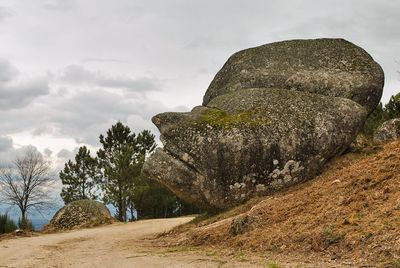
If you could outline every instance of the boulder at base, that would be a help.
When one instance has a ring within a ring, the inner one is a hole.
[[[379,65],[362,49],[349,42],[339,39],[320,39],[288,41],[270,44],[238,52],[230,58],[212,82],[204,98],[203,106],[199,106],[187,113],[163,113],[153,117],[153,122],[159,129],[164,147],[156,151],[146,162],[143,169],[144,173],[164,184],[183,199],[207,210],[214,211],[229,208],[258,195],[265,195],[309,179],[319,173],[328,160],[346,150],[364,123],[368,114],[378,104],[383,88],[383,72]]]
[[[389,120],[383,123],[376,131],[374,135],[374,141],[377,142],[381,143],[386,142],[393,141],[400,138],[400,118],[394,118],[396,119]]]
[[[58,211],[50,222],[44,229],[49,231],[56,230],[62,230],[82,228],[93,227],[99,225],[112,223],[114,220],[111,215],[107,207],[103,204],[97,201],[91,200],[78,200],[70,203],[65,206]]]

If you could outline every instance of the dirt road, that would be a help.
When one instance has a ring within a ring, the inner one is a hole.
[[[155,234],[166,231],[176,226],[189,221],[190,217],[180,218],[147,220],[124,224],[118,223],[102,227],[72,231],[54,234],[45,234],[37,236],[0,241],[0,267],[119,267],[233,267],[247,267],[253,264],[221,257],[213,253],[169,248],[158,248],[151,246],[151,242],[146,238]]]

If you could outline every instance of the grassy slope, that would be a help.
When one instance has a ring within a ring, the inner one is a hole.
[[[224,213],[206,218],[199,218],[191,224],[181,227],[165,237],[169,244],[191,246],[211,246],[236,250],[247,250],[258,253],[265,252],[280,254],[293,254],[307,258],[311,256],[339,260],[351,260],[353,264],[381,265],[386,267],[400,267],[400,140],[386,145],[376,153],[367,155],[363,153],[348,153],[334,160],[321,175],[312,180],[268,197],[255,199],[246,204]],[[250,222],[243,233],[235,235],[232,231],[232,223],[235,218],[243,219],[246,214]]]

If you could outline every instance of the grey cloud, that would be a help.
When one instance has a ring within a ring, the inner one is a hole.
[[[60,11],[66,11],[71,10],[76,7],[76,1],[74,0],[47,0],[43,5],[44,8],[49,10]]]
[[[45,134],[50,134],[54,132],[53,128],[49,127],[51,126],[46,125],[42,125],[42,126],[37,127],[32,131],[32,135],[35,136],[39,136]]]
[[[48,94],[49,92],[48,82],[49,82],[47,77],[43,77],[31,78],[27,79],[21,76],[19,71],[8,61],[4,59],[0,59],[0,110],[3,110],[19,108],[27,105],[34,99],[40,96]]]
[[[166,109],[162,104],[143,98],[134,98],[130,99],[125,96],[108,92],[104,90],[98,90],[90,92],[82,92],[70,98],[64,98],[55,104],[57,111],[48,120],[58,126],[62,134],[74,137],[78,143],[87,143],[93,145],[98,145],[98,136],[103,133],[113,124],[119,120],[124,121],[128,121],[134,114],[136,117],[136,124],[133,120],[129,121],[134,124],[133,129],[137,131],[147,128],[152,127],[150,119],[153,115]]]
[[[12,138],[11,138],[7,136],[0,136],[0,152],[4,152],[9,150],[13,148],[13,142]]]
[[[65,160],[72,159],[74,157],[74,153],[72,151],[65,149],[60,150],[57,154],[57,157],[62,159]]]
[[[179,112],[189,112],[191,109],[189,107],[182,105],[175,107],[170,111]]]
[[[0,83],[5,83],[10,81],[17,77],[17,76],[19,73],[19,72],[8,60],[0,58]]]
[[[41,154],[37,148],[38,147],[36,147],[32,145],[27,145],[18,148],[10,147],[6,150],[2,151],[0,151],[0,168],[3,167],[9,167],[18,157],[22,157],[28,149],[32,149],[35,151],[40,153]]]
[[[49,92],[48,82],[47,78],[43,77],[44,78],[38,78],[32,79],[25,81],[13,83],[4,83],[0,84],[0,110],[14,109],[22,107],[28,105],[31,101],[40,96],[47,95]]]
[[[106,75],[99,71],[91,71],[79,65],[70,65],[65,68],[63,73],[59,79],[62,81],[67,82],[73,84],[86,84],[109,88],[121,88],[126,89],[137,92],[142,92],[159,90],[161,86],[159,79],[145,77],[133,78],[126,76],[116,76]]]
[[[131,62],[129,61],[116,59],[106,58],[94,58],[88,57],[90,58],[85,58],[81,61],[85,63],[96,62],[103,62],[120,63],[131,64]]]
[[[1,6],[0,7],[0,21],[1,21],[12,15],[11,10],[10,12],[9,8]]]
[[[150,118],[156,113],[168,110],[164,105],[154,100],[147,98],[145,94],[133,95],[129,91],[115,92],[108,88],[92,87],[88,90],[83,90],[79,89],[80,85],[72,84],[63,86],[63,90],[53,90],[48,94],[43,96],[32,104],[18,109],[13,109],[0,111],[0,135],[10,133],[17,133],[28,130],[34,136],[39,136],[44,134],[54,136],[58,136],[75,139],[77,143],[84,143],[96,146],[99,144],[98,138],[100,134],[105,132],[112,124],[119,120],[129,123],[133,130],[136,132],[146,128],[156,132],[156,128],[151,123]]]
[[[51,156],[53,152],[48,148],[45,148],[44,151],[45,156],[50,157]]]

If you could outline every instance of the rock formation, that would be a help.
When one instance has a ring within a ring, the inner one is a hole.
[[[395,140],[400,138],[400,118],[394,118],[396,119],[389,120],[383,123],[376,131],[374,135],[374,141],[379,143],[391,141]]]
[[[46,231],[73,229],[91,227],[103,224],[111,223],[115,220],[111,217],[111,215],[109,211],[105,205],[97,201],[91,200],[79,200],[70,203],[62,208],[55,214],[53,218],[50,222],[45,228]]]
[[[343,152],[354,139],[369,113],[375,108],[381,97],[384,77],[382,69],[364,50],[347,41],[340,39],[320,39],[316,40],[295,40],[269,44],[235,53],[217,74],[205,94],[203,104],[186,113],[163,113],[153,117],[153,122],[159,128],[164,148],[159,148],[146,162],[143,170],[145,174],[161,182],[185,200],[208,210],[217,210],[226,209],[257,195],[264,195],[311,178],[320,172],[324,164],[331,158]]]

